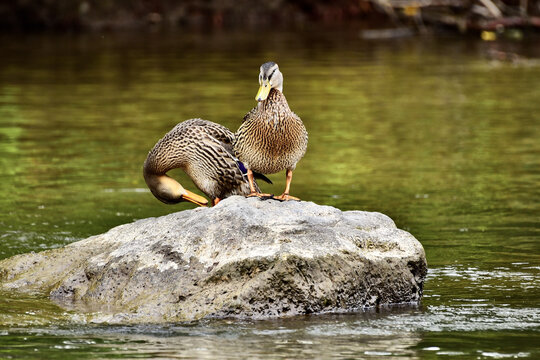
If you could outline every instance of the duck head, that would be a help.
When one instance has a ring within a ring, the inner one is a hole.
[[[283,76],[279,69],[278,65],[274,62],[267,62],[262,64],[260,68],[259,81],[260,87],[258,92],[256,96],[256,100],[260,102],[265,100],[268,96],[272,88],[279,90],[281,92],[283,92]]]
[[[200,206],[207,206],[209,201],[205,198],[186,189],[179,183],[177,181],[166,175],[157,175],[145,173],[145,180],[153,195],[159,200],[167,204],[173,204],[185,201],[191,202]]]

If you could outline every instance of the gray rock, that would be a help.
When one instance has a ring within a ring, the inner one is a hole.
[[[121,323],[184,321],[212,317],[269,318],[312,313],[349,311],[371,306],[405,303],[416,303],[421,300],[423,283],[427,268],[423,247],[412,235],[396,228],[394,222],[383,214],[358,211],[345,211],[308,202],[282,202],[235,196],[224,200],[215,207],[188,210],[156,218],[149,218],[113,228],[106,233],[73,243],[63,248],[15,256],[0,262],[0,288],[34,292],[46,292],[58,305],[87,313],[93,321]]]

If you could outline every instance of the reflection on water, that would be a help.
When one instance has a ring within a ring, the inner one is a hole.
[[[487,43],[451,38],[419,38],[396,42],[361,42],[354,33],[309,32],[304,33],[238,34],[101,35],[4,38],[0,74],[0,259],[19,253],[61,246],[133,220],[190,208],[190,203],[170,207],[157,201],[147,190],[140,172],[149,148],[178,122],[196,116],[219,122],[234,130],[254,103],[259,64],[270,59],[277,61],[284,75],[284,90],[292,109],[302,117],[310,135],[308,151],[295,172],[291,194],[346,210],[355,209],[384,212],[419,239],[425,247],[430,267],[422,307],[373,311],[357,314],[314,316],[271,322],[239,322],[213,321],[162,326],[111,327],[87,324],[85,318],[61,310],[40,297],[22,297],[8,293],[0,295],[0,357],[86,357],[137,357],[228,358],[241,354],[245,357],[320,358],[434,358],[438,356],[473,359],[538,357],[540,278],[540,121],[537,101],[540,96],[540,50],[533,39],[512,43]],[[513,63],[490,59],[493,52],[519,53],[521,62]],[[275,174],[273,186],[263,185],[263,191],[281,193],[285,174]],[[190,189],[194,187],[185,175],[178,171],[171,173]]]
[[[373,311],[357,314],[311,316],[275,321],[244,322],[240,321],[201,321],[189,324],[122,326],[82,325],[76,321],[69,325],[41,326],[35,323],[29,328],[13,327],[0,333],[0,342],[8,345],[0,354],[23,355],[31,351],[38,354],[52,354],[88,357],[98,354],[103,357],[135,357],[194,358],[236,358],[241,351],[242,358],[353,358],[428,358],[433,354],[475,359],[489,358],[493,354],[502,357],[536,357],[539,351],[530,345],[540,338],[536,332],[527,333],[524,324],[532,323],[532,317],[538,317],[538,310],[522,314],[518,322],[499,326],[491,320],[488,311],[471,308],[468,312],[464,308],[442,306],[429,309],[400,309]],[[455,310],[458,326],[453,326],[452,314]],[[509,342],[505,347],[504,340]]]
[[[194,359],[239,358],[330,358],[336,356],[355,358],[362,357],[377,358],[377,356],[386,356],[391,359],[406,356],[415,359],[417,350],[411,349],[420,342],[418,336],[412,333],[399,336],[366,335],[354,342],[350,341],[350,335],[328,337],[305,331],[305,321],[301,321],[298,328],[284,328],[278,324],[271,330],[260,330],[259,324],[249,323],[221,324],[211,328],[201,324],[190,327],[168,327],[139,329],[135,332],[129,328],[92,328],[93,333],[100,333],[99,339],[81,328],[64,331],[60,330],[51,336],[50,332],[38,330],[31,334],[33,340],[27,347],[37,349],[33,354],[49,353],[51,349],[61,350],[67,356],[84,356],[91,351],[105,358],[118,356],[127,357],[192,358]],[[4,334],[14,342],[23,343],[21,335]],[[13,352],[13,356],[26,353],[24,348]],[[329,321],[339,321],[339,319],[325,319]],[[238,352],[239,347],[243,352]]]

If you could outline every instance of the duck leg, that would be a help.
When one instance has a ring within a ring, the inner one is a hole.
[[[213,206],[216,206],[221,200],[221,199],[217,197],[215,198],[214,198],[213,202]]]
[[[257,192],[254,183],[254,177],[253,172],[249,169],[247,169],[247,174],[251,192],[247,197],[252,197],[254,196],[266,198],[270,198],[274,195],[271,194],[269,194],[261,193]]]
[[[286,200],[284,201],[291,200],[300,200],[299,198],[292,196],[289,195],[290,185],[292,178],[293,171],[289,168],[286,172],[286,186],[285,190],[283,194],[274,198],[278,200]]]

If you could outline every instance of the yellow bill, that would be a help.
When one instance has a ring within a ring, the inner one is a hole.
[[[258,92],[256,96],[256,100],[258,101],[262,101],[266,99],[268,97],[271,87],[268,81],[269,80],[265,80],[260,87]]]
[[[200,206],[207,206],[208,202],[209,201],[205,198],[188,190],[185,190],[185,192],[182,196],[183,199],[187,201],[191,202]]]

